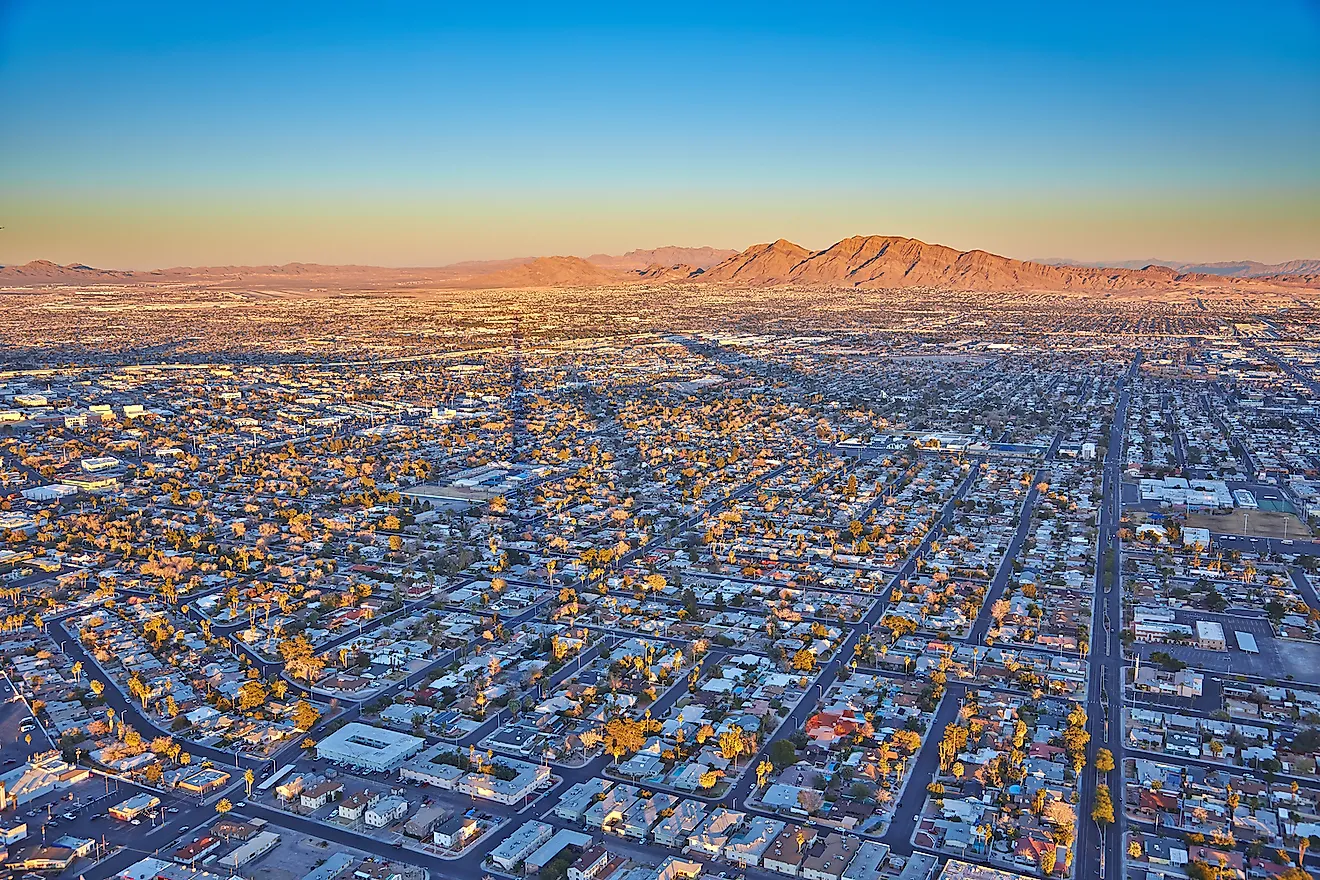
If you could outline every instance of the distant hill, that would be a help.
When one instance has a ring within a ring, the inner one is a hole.
[[[523,264],[491,273],[479,274],[464,279],[459,286],[475,288],[506,288],[575,286],[582,287],[615,285],[630,281],[628,273],[620,270],[604,268],[581,257],[565,256],[538,257]]]
[[[620,256],[612,256],[604,254],[595,254],[585,258],[590,262],[608,268],[628,270],[646,270],[655,266],[671,266],[685,264],[697,269],[707,269],[737,254],[736,250],[705,247],[688,247],[669,246],[651,249],[630,251]]]
[[[792,284],[896,289],[918,287],[995,291],[1022,290],[1111,290],[1167,287],[1180,276],[1173,270],[1162,267],[1141,270],[1054,266],[1017,260],[978,250],[964,251],[898,236],[855,236],[814,252],[783,239],[770,244],[756,245],[714,267],[701,276],[703,282],[726,282],[751,285]]]
[[[1106,267],[1139,269],[1151,266],[1161,266],[1171,268],[1180,274],[1202,274],[1228,277],[1259,278],[1284,275],[1289,276],[1299,275],[1304,276],[1320,274],[1320,260],[1295,260],[1274,264],[1268,264],[1250,260],[1200,263],[1181,262],[1156,259],[1105,263],[1089,263],[1060,258],[1052,258],[1037,261],[1048,265],[1096,268]]]
[[[135,273],[110,270],[104,270],[82,265],[62,265],[44,260],[36,260],[25,264],[0,267],[0,283],[23,286],[28,285],[60,283],[81,283],[123,282],[132,278]]]

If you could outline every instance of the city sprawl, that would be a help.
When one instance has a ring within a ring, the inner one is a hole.
[[[669,879],[701,877],[826,880],[1014,880],[1018,878],[1306,878],[1297,868],[1320,837],[1320,542],[1320,318],[1309,290],[1088,294],[636,286],[541,290],[289,290],[163,283],[0,290],[0,662],[7,682],[0,720],[0,851],[13,876],[198,880],[237,875],[284,880]]]

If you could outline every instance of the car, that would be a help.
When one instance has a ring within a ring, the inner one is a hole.
[[[35,730],[35,725],[32,721],[28,721],[20,724],[20,731],[25,733]]]
[[[133,818],[135,819],[130,820],[130,824],[135,826],[139,826],[142,824],[140,819]]]
[[[181,811],[176,807],[167,807],[166,812],[173,814],[179,813]]]
[[[61,814],[62,818],[69,820],[74,820],[77,816],[71,812],[66,812]]]
[[[14,765],[18,763],[17,759],[12,758],[5,761],[4,766],[10,766]]]
[[[245,801],[240,801],[233,805],[237,808],[246,808],[249,804]]]

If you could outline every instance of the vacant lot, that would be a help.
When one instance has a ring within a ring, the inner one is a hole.
[[[1256,537],[1305,539],[1311,536],[1310,530],[1293,514],[1263,510],[1247,511],[1236,510],[1226,514],[1188,513],[1186,527],[1206,528],[1215,533],[1245,535]]]

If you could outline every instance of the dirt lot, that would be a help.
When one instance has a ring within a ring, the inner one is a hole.
[[[1311,537],[1311,532],[1295,515],[1276,511],[1255,510],[1251,511],[1236,510],[1226,514],[1192,513],[1187,514],[1185,527],[1206,528],[1215,533],[1244,535],[1244,517],[1246,535],[1255,537],[1304,539]]]

